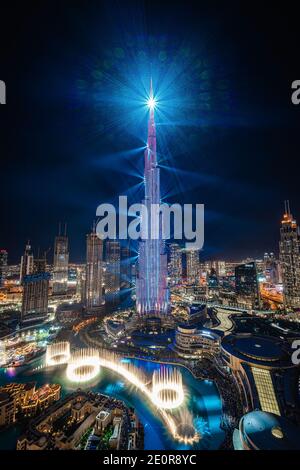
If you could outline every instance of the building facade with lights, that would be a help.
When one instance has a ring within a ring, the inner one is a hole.
[[[116,240],[106,240],[105,246],[106,258],[105,286],[106,304],[112,307],[116,306],[120,300],[119,291],[120,293],[120,279],[121,271],[120,273],[121,263],[121,249],[120,242]]]
[[[50,273],[46,272],[42,266],[36,268],[37,271],[32,274],[24,276],[23,281],[23,295],[22,300],[21,321],[24,323],[34,321],[44,321],[48,314],[48,299],[49,291]]]
[[[199,254],[199,250],[186,250],[186,276],[187,284],[192,285],[198,285],[199,283],[200,269]]]
[[[102,437],[106,438],[105,433],[107,426],[112,425],[113,432],[108,442],[108,449],[116,449],[127,450],[132,439],[134,444],[129,448],[137,448],[141,446],[143,429],[133,411],[128,409],[121,401],[98,393],[86,392],[78,390],[53,404],[45,411],[29,422],[24,434],[19,437],[17,443],[17,450],[56,450],[89,449],[83,446],[82,437],[90,430],[89,436],[96,436],[97,444],[101,443]],[[85,445],[88,445],[89,439],[85,440]]]
[[[235,287],[237,298],[238,303],[242,304],[251,308],[260,308],[260,292],[257,271],[256,262],[247,262],[249,263],[242,264],[235,267]]]
[[[55,239],[54,252],[53,278],[53,294],[62,295],[67,294],[68,284],[68,269],[69,257],[68,238],[66,235],[66,225],[64,235],[59,234]]]
[[[206,329],[200,329],[194,326],[186,325],[179,325],[176,330],[175,337],[175,342],[174,349],[179,356],[187,358],[204,357],[212,357],[219,352],[220,346],[221,336],[213,331]]]
[[[24,276],[32,274],[33,270],[34,259],[33,256],[31,248],[30,242],[28,241],[25,247],[24,253],[21,258],[20,269],[20,284],[22,284]]]
[[[181,283],[182,281],[182,249],[178,244],[172,243],[169,247],[169,257],[168,272],[171,286],[175,286]]]
[[[224,337],[221,343],[221,361],[227,372],[231,373],[235,381],[241,397],[245,412],[257,409],[280,416],[292,416],[297,408],[296,404],[298,399],[297,380],[298,369],[291,361],[291,352],[290,345],[283,340],[272,337],[262,336],[258,336],[248,333],[241,333],[239,334],[231,334]]]
[[[156,142],[156,132],[154,114],[155,101],[153,97],[152,82],[151,83],[149,103],[150,112],[148,124],[148,131],[147,146],[144,157],[144,172],[145,198],[142,202],[147,209],[147,214],[141,217],[141,230],[145,237],[139,243],[139,249],[138,270],[136,282],[136,303],[137,311],[140,315],[167,314],[169,307],[169,295],[167,283],[167,255],[165,249],[165,245],[162,235],[162,221],[161,216],[154,222],[158,224],[158,238],[155,239],[150,236],[151,218],[151,208],[154,203],[160,205],[161,201],[160,190],[160,172],[157,161]]]
[[[103,242],[94,231],[87,235],[86,244],[86,268],[85,291],[85,305],[88,312],[94,312],[102,309],[104,304],[103,293]]]
[[[281,222],[280,235],[280,263],[282,271],[284,302],[286,307],[291,308],[300,308],[300,241],[299,228],[296,221],[291,214],[290,209],[289,202],[285,201],[285,212]]]
[[[7,264],[8,254],[6,250],[2,249],[1,251],[0,249],[0,288],[3,287],[4,287],[5,277],[6,279],[7,268]]]

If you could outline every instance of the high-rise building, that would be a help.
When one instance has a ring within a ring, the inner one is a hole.
[[[86,303],[86,298],[85,300],[86,292],[86,267],[83,268],[85,269],[78,269],[77,272],[77,279],[76,290],[76,294],[80,300],[83,305],[87,304]]]
[[[92,233],[88,234],[86,240],[87,244],[86,249],[86,268],[85,291],[85,305],[88,312],[100,311],[104,305],[103,292],[103,242],[97,235],[94,230]]]
[[[66,234],[66,224],[65,226],[64,235],[61,235],[61,227],[59,224],[59,235],[55,237],[54,254],[53,277],[53,294],[62,295],[67,294],[68,284],[68,271],[69,255],[68,238]]]
[[[300,239],[299,228],[296,221],[293,217],[290,211],[289,201],[285,201],[285,212],[281,222],[280,237],[280,261],[282,272],[283,290],[285,306],[289,308],[300,308]]]
[[[258,278],[256,265],[255,262],[251,262],[239,265],[235,267],[235,283],[236,293],[238,297],[238,301],[241,303],[247,304],[253,308],[259,308],[260,304],[260,295]]]
[[[187,283],[191,285],[198,285],[199,283],[200,269],[199,254],[199,250],[195,249],[190,249],[185,251],[186,257],[186,273]]]
[[[2,249],[0,251],[0,288],[4,286],[4,284],[7,272],[7,267],[8,253],[6,250]]]
[[[28,241],[25,247],[24,253],[21,257],[20,270],[20,284],[22,284],[24,276],[32,274],[33,271],[33,267],[34,259],[31,247],[30,242]]]
[[[106,299],[107,303],[114,306],[118,304],[120,299],[119,297],[120,287],[120,279],[121,271],[120,273],[121,261],[121,251],[120,242],[116,240],[106,240],[105,246],[106,262],[105,285],[105,291]]]
[[[33,274],[45,272],[47,271],[47,264],[46,255],[45,253],[44,257],[40,257],[38,253],[38,257],[34,259],[33,266]]]
[[[48,313],[48,297],[50,273],[46,271],[46,257],[42,258],[38,258],[34,260],[33,273],[23,276],[23,290],[21,318],[23,323],[42,320],[46,318]]]
[[[121,273],[120,286],[121,290],[127,290],[131,288],[132,282],[132,268],[131,261],[130,250],[129,246],[122,246],[121,249],[121,260],[120,275]]]
[[[167,282],[167,257],[165,249],[165,244],[162,238],[162,224],[161,217],[157,223],[158,231],[158,236],[156,239],[150,235],[151,229],[151,206],[154,204],[160,204],[160,172],[157,161],[156,144],[156,132],[154,114],[154,101],[151,79],[149,104],[150,111],[148,127],[147,147],[145,151],[144,162],[144,172],[145,198],[142,202],[147,209],[147,220],[142,217],[141,224],[141,228],[144,238],[139,243],[139,250],[138,269],[136,283],[136,302],[137,312],[142,315],[165,314],[168,312],[168,304],[169,296]]]
[[[170,281],[170,285],[172,286],[180,284],[182,280],[182,251],[181,247],[177,244],[173,243],[169,245],[169,257],[168,272]]]
[[[266,282],[270,284],[278,284],[280,281],[280,269],[278,261],[275,257],[274,253],[265,253],[264,256],[264,274]]]
[[[120,284],[121,294],[121,301],[124,307],[128,306],[132,304],[133,286],[133,267],[131,254],[130,245],[126,246],[121,246],[121,280]]]

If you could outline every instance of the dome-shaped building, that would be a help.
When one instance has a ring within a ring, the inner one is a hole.
[[[235,450],[300,450],[300,442],[299,438],[300,432],[300,428],[295,425],[285,418],[274,414],[258,410],[246,414],[240,419],[239,428],[234,431],[233,438],[233,445]]]

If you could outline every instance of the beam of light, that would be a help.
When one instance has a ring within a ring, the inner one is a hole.
[[[136,202],[138,196],[141,190],[144,189],[144,176],[140,176],[139,174],[139,178],[141,178],[141,181],[132,186],[127,188],[124,193],[125,194],[128,196],[128,202]]]
[[[183,404],[185,396],[184,395],[184,391],[182,383],[182,377],[181,372],[177,369],[164,367],[154,371],[152,381],[152,399],[157,405],[164,409],[174,409],[179,407]]]
[[[71,355],[69,359],[67,368],[66,373],[68,379],[73,382],[82,383],[90,381],[98,375],[100,371],[99,353],[97,349],[89,348],[83,348],[76,351]]]
[[[106,168],[111,171],[115,171],[119,173],[129,174],[130,175],[139,178],[143,178],[143,174],[140,165],[140,156],[147,146],[145,145],[139,147],[125,151],[121,151],[104,155],[103,156],[90,159],[92,165],[98,168]]]
[[[150,110],[154,110],[156,108],[157,104],[157,103],[156,99],[152,96],[151,95],[147,101],[147,106],[148,106]]]
[[[138,256],[133,256],[131,253],[131,256],[127,258],[123,259],[121,259],[121,263],[120,261],[121,266],[129,266],[134,262],[136,261],[137,257]]]
[[[56,366],[61,364],[65,364],[69,360],[70,356],[70,343],[67,341],[62,341],[60,342],[55,343],[48,345],[47,344],[46,355],[46,366]]]
[[[215,133],[215,119],[222,130],[228,119],[228,110],[231,103],[231,84],[226,70],[231,68],[228,62],[228,54],[224,51],[220,52],[215,39],[203,35],[200,47],[195,48],[195,44],[176,39],[172,36],[151,36],[133,24],[132,32],[124,34],[119,27],[116,37],[91,57],[84,56],[84,62],[80,68],[82,72],[78,78],[74,99],[77,95],[77,105],[82,106],[85,114],[95,117],[94,121],[97,135],[101,134],[114,145],[117,143],[121,145],[125,135],[130,135],[140,138],[149,109],[146,102],[149,98],[149,80],[150,74],[157,86],[154,95],[157,102],[157,126],[163,125],[166,136],[166,146],[170,146],[171,155],[190,144],[190,131],[186,132],[187,127],[191,130],[198,128],[201,132],[211,128]],[[91,132],[91,119],[89,119],[87,132]],[[123,12],[120,24],[124,24]]]

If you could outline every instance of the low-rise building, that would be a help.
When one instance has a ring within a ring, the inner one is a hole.
[[[62,400],[54,404],[44,413],[38,416],[29,423],[27,431],[18,439],[17,446],[17,450],[35,450],[56,449],[63,450],[78,449],[103,448],[102,436],[105,437],[105,445],[107,445],[107,429],[110,434],[108,440],[109,448],[120,449],[128,449],[129,435],[141,429],[137,426],[131,426],[130,415],[130,410],[120,401],[98,393],[86,392],[79,389],[78,391],[69,395]],[[135,438],[133,441],[137,442],[140,440]]]
[[[14,397],[12,397],[9,393],[5,392],[0,392],[0,426],[7,426],[15,422],[16,418],[16,403]]]
[[[116,416],[113,420],[113,433],[109,440],[109,444],[111,449],[113,449],[117,450],[120,448],[121,436],[123,420],[121,416]]]
[[[188,325],[179,325],[176,330],[175,337],[174,350],[181,356],[186,358],[210,356],[215,355],[219,351],[221,338],[219,334],[208,329],[200,329],[194,326]]]
[[[221,359],[224,369],[228,371],[234,379],[238,388],[244,407],[245,413],[256,409],[275,414],[279,416],[283,415],[296,418],[297,411],[298,391],[297,385],[299,373],[297,366],[292,363],[291,358],[291,349],[288,343],[278,338],[262,336],[257,336],[249,333],[231,334],[223,338],[221,344]]]
[[[267,412],[257,410],[246,414],[240,420],[239,425],[239,429],[235,429],[233,436],[233,444],[235,450],[300,450],[300,445],[299,436],[300,428],[289,421],[286,418]]]
[[[9,383],[1,387],[0,388],[0,394],[7,395],[10,397],[10,401],[14,403],[14,415],[13,419],[7,417],[4,421],[9,421],[3,424],[9,424],[17,419],[18,413],[24,417],[31,417],[44,410],[50,406],[54,402],[60,399],[61,386],[58,384],[46,384],[41,387],[37,388],[35,382],[30,382],[28,383]],[[12,406],[6,408],[5,414],[7,414]]]

